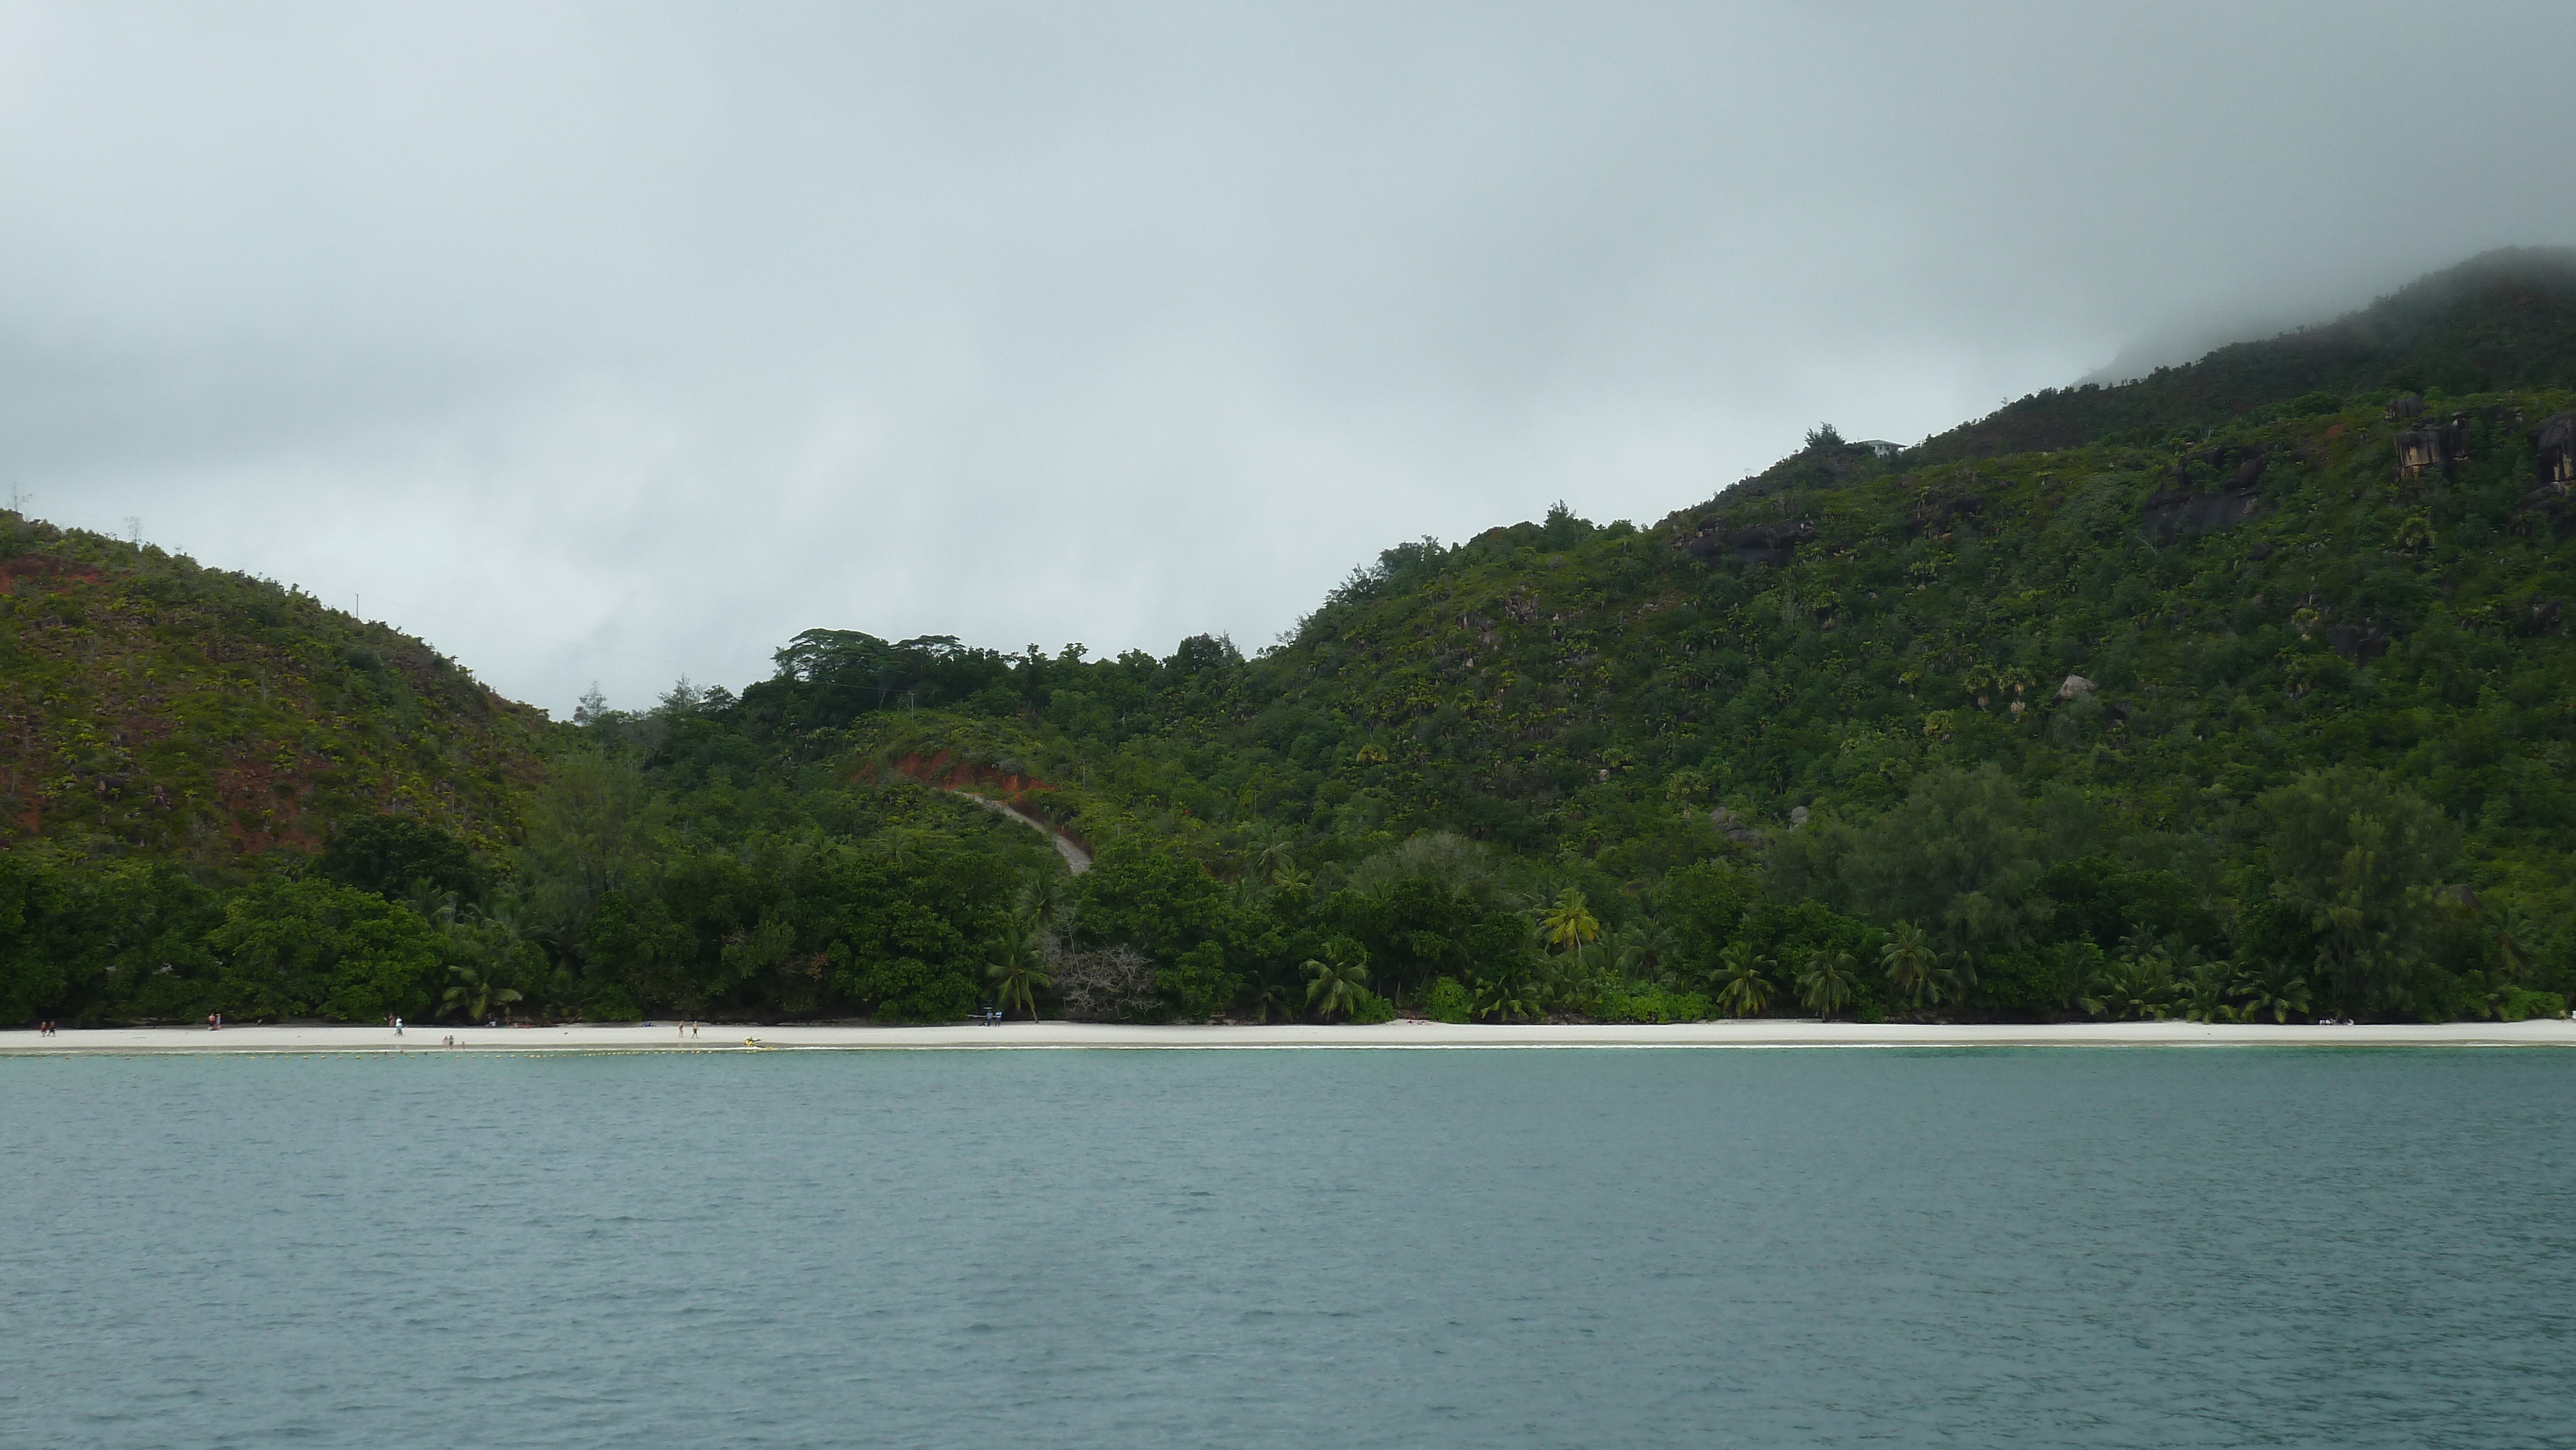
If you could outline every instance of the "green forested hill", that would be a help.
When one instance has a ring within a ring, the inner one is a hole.
[[[397,813],[416,816],[491,851],[516,835],[518,802],[536,778],[543,714],[503,700],[420,641],[324,608],[311,596],[140,546],[0,514],[0,761],[13,837],[32,835],[75,849],[140,852],[217,873],[284,845],[318,852],[339,817]]]
[[[1816,431],[1800,454],[1646,527],[1548,519],[1388,550],[1255,659],[1212,637],[1106,660],[815,629],[780,650],[778,674],[736,694],[683,687],[644,712],[587,707],[509,848],[441,878],[437,842],[367,826],[305,871],[283,850],[264,882],[236,890],[164,995],[249,1011],[406,999],[425,1012],[467,984],[519,993],[526,1010],[947,1017],[981,1002],[1090,1016],[1913,1014],[1988,1016],[2526,1016],[2576,984],[2576,665],[2562,620],[2576,513],[2576,326],[2558,253],[2482,258],[2335,324],[2120,387],[2045,395],[1893,458]],[[1098,865],[1069,879],[1035,833],[922,782],[963,783],[961,765],[1089,845]],[[340,890],[380,902],[410,957],[343,935],[299,958],[295,922],[357,918]],[[78,972],[13,998],[29,1012],[138,1010]]]
[[[386,900],[412,884],[462,886],[502,875],[528,798],[545,774],[543,713],[502,700],[421,642],[324,608],[309,595],[128,543],[0,513],[0,1018],[192,1016],[209,1010],[362,1016],[420,993],[379,990],[389,953],[426,934],[418,912]]]

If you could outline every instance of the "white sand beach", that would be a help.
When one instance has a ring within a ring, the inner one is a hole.
[[[298,1053],[549,1052],[811,1050],[1459,1048],[2122,1047],[2247,1046],[2381,1047],[2576,1046],[2576,1021],[2331,1026],[2149,1022],[2030,1025],[1907,1025],[1761,1019],[1672,1025],[1462,1025],[1409,1021],[1363,1026],[1126,1026],[1055,1022],[907,1027],[702,1024],[685,1037],[674,1024],[484,1028],[412,1023],[400,1037],[383,1026],[240,1026],[64,1030],[50,1037],[28,1030],[0,1033],[0,1054]]]

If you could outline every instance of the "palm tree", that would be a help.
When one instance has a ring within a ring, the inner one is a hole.
[[[2186,1020],[2207,1023],[2239,1020],[2239,1013],[2230,1000],[2235,993],[2236,981],[2225,962],[2212,962],[2197,967],[2179,985],[2181,1014]]]
[[[898,870],[909,870],[919,864],[925,842],[925,833],[917,828],[906,826],[892,826],[876,837],[877,846],[890,864]]]
[[[1920,1008],[1928,993],[1937,1001],[1938,985],[1934,979],[1938,956],[1925,930],[1908,922],[1898,921],[1879,953],[1880,964],[1890,987],[1902,998]]]
[[[2405,516],[2400,522],[2395,532],[2394,542],[2400,553],[2419,547],[2430,548],[2435,541],[2436,533],[2428,510],[2417,509]]]
[[[1587,945],[1599,935],[1601,929],[1599,920],[1589,909],[1587,900],[1581,890],[1565,888],[1539,918],[1541,938],[1552,948],[1560,951]]]
[[[1006,1014],[1016,1006],[1033,1021],[1039,1018],[1034,998],[1036,989],[1053,988],[1053,979],[1047,970],[1044,942],[1037,930],[1022,921],[1006,925],[995,942],[995,960],[987,967],[987,978],[994,983],[1000,1007]]]
[[[1677,944],[1672,929],[1650,914],[1629,925],[1615,936],[1615,961],[1619,971],[1630,978],[1660,987],[1668,984],[1670,976],[1669,965]]]
[[[1515,974],[1506,973],[1492,979],[1476,978],[1471,987],[1471,1011],[1474,1016],[1487,1020],[1526,1020],[1541,1015],[1541,1006],[1524,979]]]
[[[2082,1003],[2094,1015],[2119,1020],[2144,1019],[2164,1020],[2169,1013],[2173,990],[2168,961],[2159,951],[2149,955],[2128,957],[2105,973],[2097,993]]]
[[[1294,1021],[1300,1014],[1301,1006],[1294,981],[1284,976],[1272,976],[1265,973],[1259,980],[1254,1006],[1260,1021],[1267,1023],[1275,1020],[1283,1022]]]
[[[1292,852],[1296,843],[1295,834],[1279,827],[1259,827],[1251,835],[1248,843],[1251,848],[1248,861],[1251,874],[1267,879],[1284,870],[1293,869]]]
[[[2496,955],[2499,975],[2508,983],[2519,983],[2530,961],[2534,933],[2530,919],[2517,907],[2506,905],[2496,909]]]
[[[1033,869],[1023,873],[1012,903],[1012,913],[1027,930],[1046,940],[1061,939],[1070,925],[1075,906],[1072,878],[1064,872],[1048,869]]]
[[[2482,972],[2471,970],[2459,973],[2459,984],[2465,991],[2464,999],[2471,1015],[2488,1019],[2505,1019],[2506,1005],[2516,989],[2507,981],[2501,971]]]
[[[1347,1015],[1357,1004],[1367,987],[1366,950],[1341,939],[1326,943],[1321,956],[1307,960],[1301,967],[1310,977],[1306,1001],[1328,1020],[1337,1012]]]
[[[1852,994],[1858,964],[1850,952],[1836,948],[1825,948],[1810,952],[1797,979],[1801,1001],[1821,1017],[1830,1018],[1848,1002]]]
[[[461,1011],[469,1020],[485,1019],[492,1005],[522,1001],[522,994],[514,989],[499,985],[491,980],[488,970],[464,963],[455,963],[448,968],[452,982],[442,996],[441,1012]]]
[[[1962,1002],[1978,982],[1973,949],[1964,945],[1935,960],[1944,963],[1928,973],[1927,997],[1934,1005],[1944,1000]]]
[[[2098,998],[2104,982],[2104,968],[2100,961],[2099,951],[2088,942],[2076,943],[2069,942],[2050,948],[2048,954],[2062,1006],[2100,1016]]]
[[[404,900],[426,920],[443,932],[451,930],[458,924],[460,912],[459,894],[453,891],[443,891],[429,880],[415,880]]]
[[[1720,952],[1715,977],[1718,984],[1716,1004],[1731,1016],[1739,1018],[1758,1016],[1767,1006],[1775,989],[1763,973],[1772,964],[1769,958],[1758,953],[1749,941],[1732,942]]]
[[[2310,1009],[2310,996],[2307,982],[2289,962],[2274,962],[2259,971],[2249,971],[2239,977],[2235,989],[2246,998],[2242,1019],[2249,1021],[2269,1012],[2276,1024],[2288,1022],[2293,1015],[2304,1017]]]

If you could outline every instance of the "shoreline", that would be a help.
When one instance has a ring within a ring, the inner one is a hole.
[[[1757,1019],[1681,1024],[1447,1024],[1412,1020],[1370,1025],[1133,1026],[1058,1022],[879,1027],[700,1024],[697,1037],[681,1038],[673,1024],[482,1028],[412,1024],[401,1037],[381,1026],[275,1026],[67,1029],[47,1038],[30,1029],[0,1032],[0,1057],[203,1054],[478,1054],[744,1051],[751,1042],[764,1051],[1384,1049],[2205,1047],[2224,1046],[2387,1047],[2576,1047],[2576,1020],[2541,1019],[2517,1023],[2386,1024],[2342,1026],[2152,1022],[1976,1025],[1879,1024]]]

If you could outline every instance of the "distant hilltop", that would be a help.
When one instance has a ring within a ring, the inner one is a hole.
[[[2340,398],[2375,390],[2456,395],[2565,385],[2576,376],[2576,248],[2498,249],[2418,280],[2334,322],[2217,349],[2195,362],[2119,385],[2085,384],[2035,393],[1980,419],[1928,439],[1917,452],[1920,462],[2041,451],[2231,421],[2259,408],[2309,396]]]

